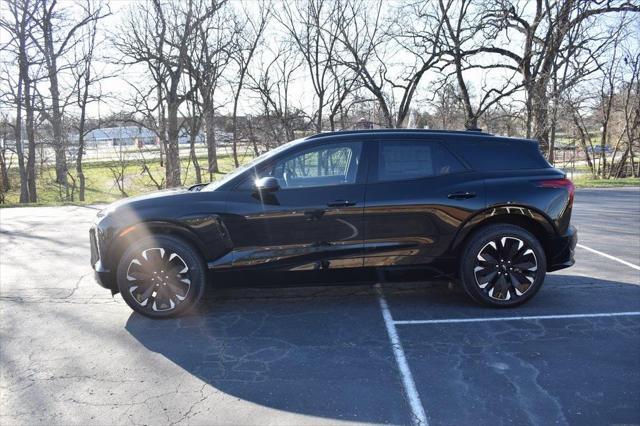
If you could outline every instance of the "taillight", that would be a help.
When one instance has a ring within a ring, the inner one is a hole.
[[[571,180],[564,178],[558,179],[550,179],[538,181],[536,183],[538,187],[545,188],[564,188],[568,191],[569,197],[569,202],[570,206],[573,203],[575,191],[575,187]]]

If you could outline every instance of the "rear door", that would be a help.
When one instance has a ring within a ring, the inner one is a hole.
[[[365,172],[362,162],[363,143],[359,141],[346,141],[308,144],[290,152],[286,152],[258,171],[258,177],[271,176],[278,179],[281,188],[273,193],[259,194],[252,188],[250,180],[231,193],[228,199],[229,216],[224,220],[234,245],[229,267],[263,267],[279,270],[308,270],[362,267],[364,238],[363,227],[364,185]]]
[[[449,246],[460,224],[466,220],[472,212],[484,206],[484,183],[438,140],[403,136],[402,139],[379,140],[370,163],[364,214],[365,240],[365,266],[401,266],[429,264],[447,255]]]

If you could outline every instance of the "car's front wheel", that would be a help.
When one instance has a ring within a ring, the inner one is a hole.
[[[128,248],[120,260],[117,272],[117,281],[120,292],[126,303],[135,311],[152,318],[166,318],[178,315],[194,307],[202,297],[206,282],[205,266],[201,258],[191,245],[175,237],[163,235],[159,235],[142,239]]]
[[[535,295],[542,285],[546,274],[546,257],[542,246],[535,236],[521,227],[510,225],[490,225],[479,230],[471,236],[465,247],[460,265],[460,277],[466,293],[475,300],[491,306],[504,307],[515,306],[525,302]]]

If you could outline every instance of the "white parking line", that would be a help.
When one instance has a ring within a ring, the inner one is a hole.
[[[584,314],[545,315],[531,316],[494,317],[482,318],[468,318],[446,319],[420,320],[401,320],[393,321],[393,325],[406,325],[429,324],[463,323],[501,321],[535,320],[563,319],[582,318],[614,317],[629,316],[640,316],[640,311],[633,311],[629,312],[600,313]]]
[[[413,377],[407,362],[405,354],[396,329],[395,324],[382,290],[380,284],[375,285],[380,306],[387,331],[402,380],[406,396],[409,402],[412,414],[412,423],[417,426],[424,426],[428,425],[426,414],[418,393]]]
[[[576,244],[578,245],[576,246],[607,258],[618,262],[625,265],[637,270],[640,270],[640,266],[634,264],[623,260],[618,258],[602,252],[583,245],[581,244]]]

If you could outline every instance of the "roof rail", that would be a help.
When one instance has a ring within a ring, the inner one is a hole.
[[[338,135],[355,134],[380,133],[404,133],[427,134],[459,134],[480,133],[484,135],[490,135],[490,134],[482,131],[481,129],[477,128],[466,130],[454,130],[432,129],[419,129],[397,128],[384,128],[382,129],[366,129],[348,130],[325,132],[318,133],[307,137],[306,139],[313,139],[328,136]]]

